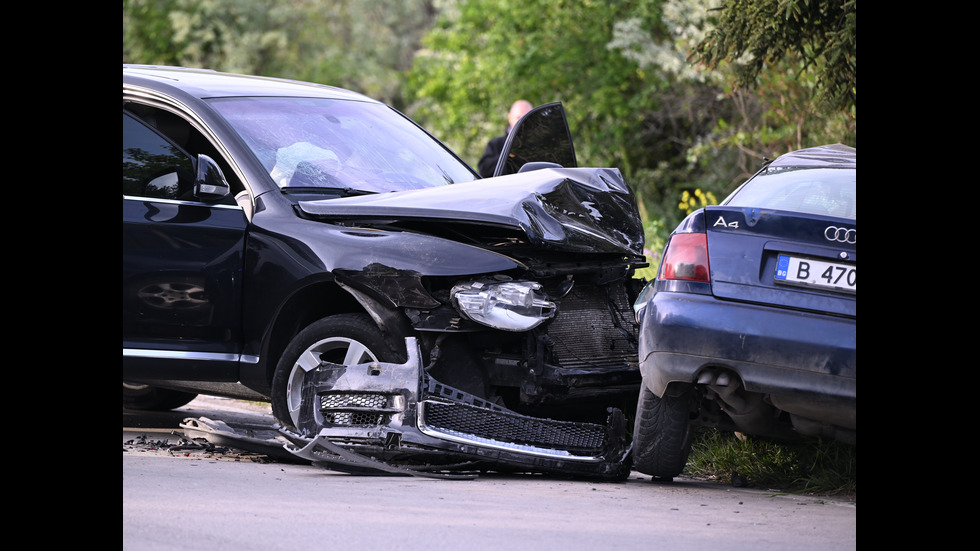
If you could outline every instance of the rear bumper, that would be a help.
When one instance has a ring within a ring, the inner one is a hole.
[[[408,360],[403,364],[379,363],[345,366],[324,362],[304,379],[302,409],[298,428],[302,434],[285,433],[297,447],[293,452],[303,458],[319,463],[350,464],[352,456],[377,458],[376,467],[410,469],[422,463],[429,469],[434,465],[449,465],[467,463],[494,469],[557,473],[618,481],[629,474],[629,443],[625,435],[625,419],[619,410],[611,410],[608,425],[540,419],[519,414],[442,384],[425,374],[414,338],[407,338]]]
[[[775,407],[803,417],[851,429],[856,428],[856,320],[785,310],[757,305],[718,300],[710,296],[685,293],[659,292],[653,296],[643,313],[639,344],[641,373],[644,386],[660,397],[669,384],[675,382],[691,383],[704,382],[710,371],[723,368],[737,373],[746,391],[770,395]]]

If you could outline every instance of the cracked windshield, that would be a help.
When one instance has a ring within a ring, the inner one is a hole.
[[[402,117],[392,117],[387,106],[354,101],[294,98],[249,98],[230,100],[213,100],[212,104],[237,130],[280,188],[309,188],[342,189],[378,193],[426,188],[475,180],[476,176],[462,162],[423,131]]]

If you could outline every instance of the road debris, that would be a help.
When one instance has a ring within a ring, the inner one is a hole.
[[[177,431],[172,431],[171,435],[179,437],[175,442],[168,439],[154,440],[143,434],[123,442],[123,453],[145,453],[149,455],[167,455],[173,457],[181,457],[199,459],[205,459],[265,463],[273,461],[267,455],[219,445],[202,438],[185,438]]]

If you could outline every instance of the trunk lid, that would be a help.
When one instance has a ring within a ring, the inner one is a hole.
[[[712,293],[718,298],[745,301],[852,317],[856,317],[856,220],[770,210],[716,206],[704,209]]]

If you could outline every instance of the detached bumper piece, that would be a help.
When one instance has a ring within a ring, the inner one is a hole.
[[[543,419],[522,415],[436,381],[424,373],[416,340],[407,338],[408,361],[404,364],[376,363],[346,366],[326,362],[306,374],[302,390],[302,406],[297,433],[279,429],[290,442],[285,448],[300,458],[336,471],[365,473],[370,472],[446,478],[470,478],[483,471],[543,473],[608,480],[624,480],[630,472],[630,446],[625,433],[625,418],[619,409],[611,409],[606,425]]]

